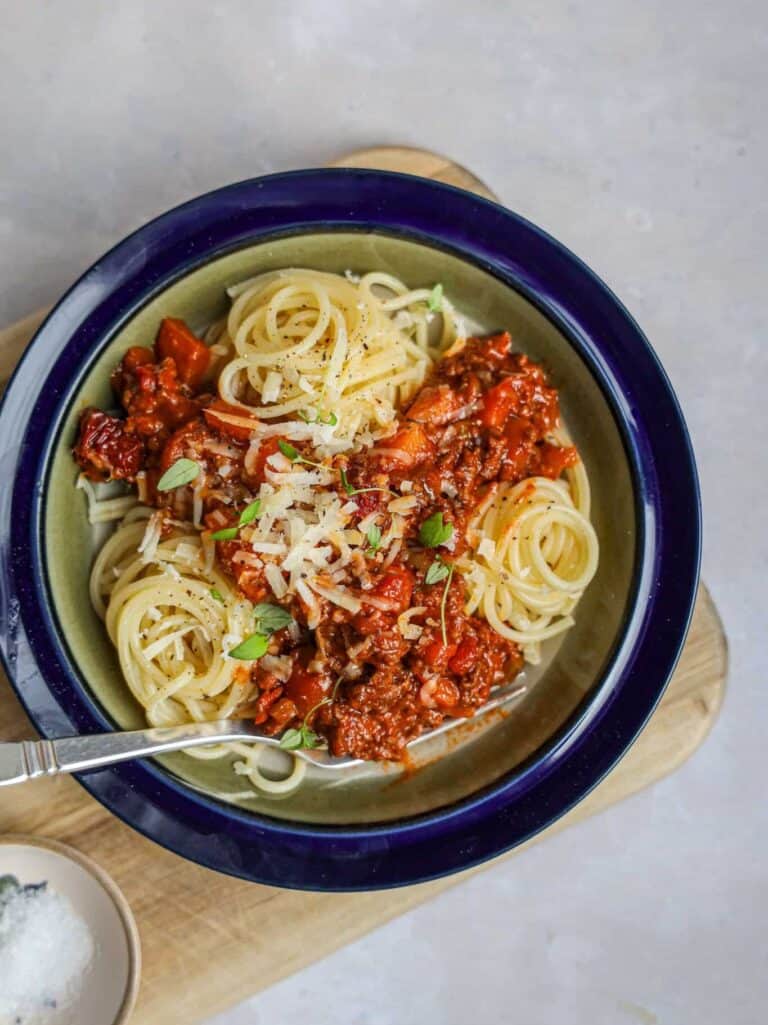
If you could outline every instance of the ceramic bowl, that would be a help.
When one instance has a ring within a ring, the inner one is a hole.
[[[139,935],[133,915],[125,898],[114,882],[97,864],[75,849],[51,839],[21,835],[7,835],[0,838],[0,877],[14,877],[20,886],[44,886],[69,902],[73,912],[85,926],[92,942],[92,953],[74,997],[57,1007],[46,1004],[42,1016],[49,1025],[123,1025],[128,1022],[138,995],[141,970],[141,957]],[[55,935],[48,940],[55,944]],[[41,1020],[33,1013],[34,1021]],[[40,978],[41,991],[44,980]]]
[[[112,405],[108,375],[126,348],[152,339],[161,316],[179,316],[200,329],[226,310],[226,286],[263,270],[298,265],[333,271],[387,270],[416,287],[441,281],[456,305],[483,329],[510,328],[517,346],[545,365],[560,392],[564,417],[585,461],[593,488],[593,518],[601,546],[600,568],[577,610],[576,625],[525,677],[529,693],[508,715],[454,730],[449,740],[424,746],[416,773],[369,765],[342,782],[316,771],[290,796],[241,799],[242,785],[225,762],[200,762],[181,754],[91,774],[81,780],[107,806],[160,843],[215,868],[278,885],[347,889],[406,883],[466,867],[512,846],[550,822],[583,796],[625,751],[660,697],[681,649],[695,596],[699,554],[699,508],[695,470],[685,427],[669,383],[644,337],[618,301],[588,269],[549,236],[499,206],[452,188],[407,176],[347,169],[299,172],[240,183],[192,201],[147,225],[99,261],[60,303],[33,341],[11,385],[0,418],[3,460],[14,486],[0,498],[0,528],[8,545],[1,585],[17,613],[2,639],[10,675],[35,724],[47,736],[142,725],[142,716],[123,683],[114,652],[88,601],[87,578],[94,542],[70,454],[78,412],[87,404]]]

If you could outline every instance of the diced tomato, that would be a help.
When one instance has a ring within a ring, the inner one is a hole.
[[[290,677],[285,684],[285,693],[293,702],[296,706],[300,715],[305,716],[326,697],[331,695],[328,689],[329,676],[310,672],[296,660]]]
[[[169,437],[163,449],[160,464],[163,472],[172,466],[178,459],[183,458],[188,451],[193,445],[200,432],[200,425],[198,421],[193,420],[179,428]]]
[[[519,408],[521,400],[521,390],[526,384],[519,376],[508,376],[484,394],[480,418],[483,425],[490,429],[501,429],[512,412]]]
[[[294,702],[286,697],[282,697],[271,707],[270,718],[270,727],[268,732],[279,732],[293,720],[296,718],[299,712]]]
[[[132,372],[142,365],[153,364],[155,361],[155,356],[150,348],[139,346],[135,346],[128,349],[122,359],[122,367],[124,371]]]
[[[220,399],[216,399],[202,411],[207,422],[222,434],[241,441],[248,441],[252,433],[258,425],[259,421],[245,410],[227,403]]]
[[[253,721],[257,724],[263,724],[269,716],[270,709],[281,696],[283,692],[282,686],[276,686],[271,689],[263,690],[258,697]]]
[[[238,562],[235,566],[235,575],[238,587],[248,600],[255,604],[262,602],[269,596],[270,590],[267,584],[262,570],[247,566]],[[229,545],[237,542],[217,542],[217,545]]]
[[[266,479],[265,472],[267,461],[270,457],[279,451],[278,438],[274,437],[267,439],[259,448],[254,463],[253,467],[249,475],[249,479],[257,483],[264,483]]]
[[[512,342],[509,332],[503,332],[490,336],[483,340],[482,351],[488,358],[499,361],[504,360],[509,354]]]
[[[403,566],[396,566],[389,569],[381,576],[371,592],[377,596],[392,602],[395,607],[392,611],[404,612],[410,605],[414,582],[414,576],[412,572]]]
[[[457,649],[457,645],[453,644],[444,644],[442,640],[441,636],[435,636],[423,649],[421,653],[423,660],[432,668],[448,666],[447,665]]]
[[[578,453],[576,448],[571,446],[559,446],[544,442],[537,450],[537,458],[535,464],[535,473],[555,480],[562,474],[563,470],[574,465],[578,462]]]
[[[176,364],[179,380],[194,390],[198,389],[210,365],[210,352],[207,346],[195,336],[182,320],[174,318],[164,318],[161,323],[155,343],[155,349],[158,359],[172,358]]]
[[[406,414],[406,418],[411,421],[440,425],[450,422],[462,406],[462,399],[454,389],[447,385],[441,385],[423,388]]]
[[[407,463],[399,457],[390,457],[385,452],[379,460],[382,469],[390,468],[395,469],[401,468],[405,465],[410,467],[426,461],[435,456],[435,448],[424,427],[418,423],[412,422],[404,425],[391,437],[381,443],[381,449],[396,450],[407,459]]]
[[[457,675],[463,675],[471,671],[477,663],[480,653],[479,643],[474,636],[468,635],[463,638],[459,644],[455,653],[450,659],[448,664],[451,671]]]
[[[503,436],[506,443],[506,454],[501,473],[502,480],[518,479],[522,476],[529,475],[528,466],[531,455],[532,447],[531,436],[533,432],[529,421],[516,416],[510,416],[505,425]]]

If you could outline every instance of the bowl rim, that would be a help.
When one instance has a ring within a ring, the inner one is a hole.
[[[82,730],[110,728],[99,708],[71,677],[47,600],[42,535],[45,489],[41,482],[64,410],[99,352],[137,309],[175,280],[223,253],[287,234],[376,230],[446,249],[496,276],[534,303],[574,346],[608,399],[625,444],[638,508],[639,573],[636,565],[628,613],[609,664],[565,733],[541,756],[454,805],[397,822],[349,827],[293,823],[247,812],[203,795],[156,766],[131,764],[83,777],[80,781],[111,810],[139,830],[193,860],[258,881],[303,888],[358,889],[409,883],[465,868],[524,841],[584,797],[626,751],[660,698],[681,650],[695,599],[700,549],[700,509],[692,451],[677,400],[653,350],[621,303],[585,264],[536,226],[490,201],[440,183],[393,173],[342,168],[291,172],[238,182],[189,201],[140,228],[99,260],[66,294],[38,331],[9,384],[0,419],[16,408],[33,357],[48,353],[49,381],[67,364],[69,383],[54,396],[41,385],[33,415],[27,419],[14,487],[14,508],[23,514],[32,494],[33,515],[11,517],[9,535],[14,557],[6,569],[24,621],[19,636],[51,683],[35,693],[13,681],[24,705],[43,735],[55,735],[63,723]],[[129,799],[138,792],[151,795],[169,821],[153,827]],[[253,844],[270,840],[280,856],[277,872],[252,865]],[[201,834],[226,832],[237,846],[224,856],[200,847]],[[450,835],[454,844],[446,858],[421,849]],[[660,628],[665,634],[650,653],[642,638]],[[575,777],[562,778],[567,763],[586,758]],[[538,811],[529,804],[541,789],[552,792]],[[672,475],[665,459],[653,458],[672,452],[679,461]],[[297,865],[297,842],[310,857],[310,864]],[[473,849],[456,852],[469,836],[476,838]],[[602,749],[593,750],[596,735],[605,734]],[[8,644],[1,643],[2,657],[8,662]],[[350,873],[351,854],[360,860]]]

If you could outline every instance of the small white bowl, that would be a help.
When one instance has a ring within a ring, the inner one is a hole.
[[[76,1002],[47,1016],[46,1021],[53,1025],[120,1025],[128,1021],[139,991],[141,954],[138,930],[128,903],[114,882],[98,865],[75,849],[53,840],[23,835],[0,836],[0,875],[14,875],[22,885],[46,882],[52,890],[70,901],[75,911],[89,928],[94,942],[93,959]]]

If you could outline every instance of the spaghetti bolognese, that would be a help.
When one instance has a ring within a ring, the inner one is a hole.
[[[412,290],[390,274],[338,275],[300,269],[268,273],[232,287],[230,314],[199,338],[181,320],[163,319],[152,348],[134,347],[125,353],[111,380],[122,410],[118,416],[91,407],[82,413],[75,450],[92,522],[120,520],[91,571],[91,598],[115,645],[126,682],[154,725],[246,715],[280,738],[284,751],[327,744],[332,753],[374,760],[401,759],[407,742],[450,717],[470,717],[493,689],[539,658],[542,643],[572,626],[574,608],[597,568],[598,542],[589,519],[589,484],[585,469],[560,423],[558,397],[542,368],[515,350],[508,332],[470,338],[441,287]],[[294,788],[305,769],[298,759],[287,780],[273,780],[258,769],[258,747],[238,744],[236,769],[262,790]],[[132,487],[129,495],[101,497],[99,485],[119,481]],[[226,750],[215,748],[189,754],[216,758]]]

